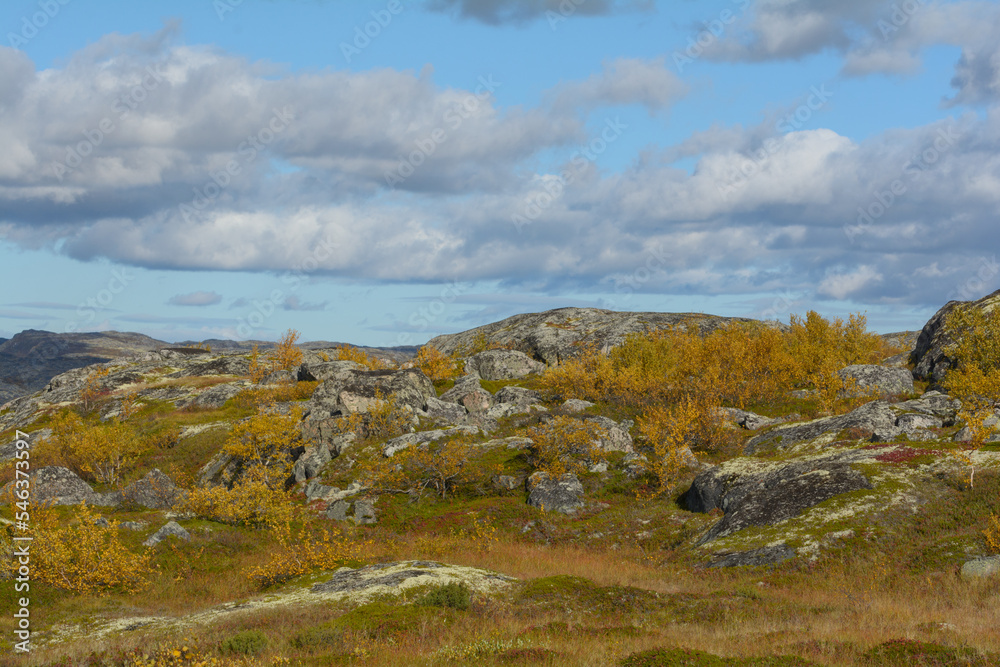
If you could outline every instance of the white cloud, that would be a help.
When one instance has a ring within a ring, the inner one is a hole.
[[[190,293],[175,295],[168,300],[168,305],[187,306],[207,306],[219,304],[222,300],[222,296],[214,291],[198,291]]]

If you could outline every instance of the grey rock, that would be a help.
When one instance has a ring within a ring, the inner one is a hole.
[[[357,437],[353,432],[344,432],[341,428],[341,424],[337,418],[323,418],[325,419],[305,420],[300,424],[302,441],[313,445],[326,447],[332,457],[339,456],[354,443]]]
[[[46,466],[35,470],[29,475],[30,489],[30,501],[34,503],[50,502],[55,505],[74,505],[83,502],[93,504],[97,495],[87,483],[72,471],[67,468],[59,466]],[[16,488],[12,481],[3,488],[5,493]]]
[[[324,382],[330,380],[346,381],[350,379],[352,371],[362,371],[366,368],[353,361],[337,360],[339,361],[303,363],[298,370],[298,381],[317,381]]]
[[[500,389],[494,396],[499,404],[509,404],[521,406],[527,406],[542,403],[541,395],[536,391],[522,387],[512,386],[507,386]]]
[[[403,561],[395,563],[382,563],[357,569],[343,568],[339,570],[327,581],[313,586],[311,592],[318,593],[352,592],[372,588],[396,588],[409,579],[419,577],[438,578],[437,569],[447,567],[440,563],[429,561]],[[489,573],[486,578],[496,581],[515,581],[511,577]],[[379,573],[391,568],[397,570],[379,577]]]
[[[313,478],[307,482],[304,488],[304,492],[307,503],[322,499],[331,494],[335,493],[340,490],[336,487],[325,485]]]
[[[606,416],[584,416],[584,421],[592,424],[596,424],[605,432],[595,442],[597,448],[602,451],[609,452],[613,451],[629,453],[633,452],[633,440],[628,430],[621,425]]]
[[[325,445],[321,445],[306,446],[305,450],[297,460],[293,466],[293,476],[296,483],[302,482],[315,477],[319,474],[323,467],[332,460],[329,449]]]
[[[781,420],[770,418],[751,412],[735,408],[729,408],[725,407],[719,409],[725,418],[743,428],[749,430],[757,430],[764,427],[779,423]]]
[[[436,392],[430,379],[417,368],[400,370],[349,370],[336,377],[324,381],[316,390],[308,403],[309,414],[308,419],[320,419],[332,416],[367,412],[375,405],[377,392],[385,399],[393,395],[397,404],[418,411],[423,410],[429,397],[436,397]]]
[[[494,480],[496,487],[505,491],[514,491],[520,488],[523,488],[526,481],[526,476],[499,475]]]
[[[1000,556],[991,556],[972,560],[964,563],[959,574],[963,579],[972,580],[1000,575]]]
[[[433,421],[450,424],[462,423],[468,414],[467,409],[462,405],[452,402],[444,401],[434,397],[429,397],[426,403],[425,412]]]
[[[913,375],[908,369],[892,368],[879,365],[852,365],[838,371],[840,378],[846,381],[853,380],[861,393],[873,392],[879,395],[907,394],[914,392]]]
[[[935,390],[926,392],[918,398],[894,404],[894,408],[910,412],[916,412],[941,417],[944,426],[953,425],[957,413],[961,408],[961,401]]]
[[[227,383],[214,386],[198,394],[189,404],[197,407],[216,408],[222,407],[227,401],[246,389],[249,385],[242,383]]]
[[[568,399],[562,404],[562,408],[566,411],[571,412],[580,412],[592,407],[594,403],[580,399]]]
[[[375,524],[377,519],[374,504],[372,501],[365,499],[360,499],[354,502],[354,522],[360,525],[366,525]]]
[[[278,370],[269,374],[262,379],[260,385],[294,384],[298,380],[298,371],[284,370]]]
[[[144,546],[152,547],[172,536],[186,541],[190,539],[190,534],[175,521],[171,520],[158,530],[145,541],[143,542]]]
[[[182,490],[175,484],[171,478],[157,469],[153,469],[142,478],[127,486],[123,491],[124,500],[130,503],[150,509],[168,509],[174,506],[182,494]]]
[[[126,521],[119,525],[125,528],[134,531],[142,531],[149,525],[145,522],[141,521]]]
[[[911,432],[920,429],[937,428],[943,426],[943,420],[932,415],[917,413],[907,413],[899,416],[896,421],[896,425],[901,428],[904,432]]]
[[[795,550],[784,544],[768,546],[741,552],[731,553],[712,561],[708,567],[713,568],[720,568],[746,566],[759,566],[779,563],[794,558],[796,554]]]
[[[481,352],[467,359],[465,366],[465,373],[476,373],[483,379],[493,381],[523,378],[531,374],[545,371],[546,365],[519,351],[504,349],[493,349]]]
[[[778,465],[777,467],[763,466],[756,471],[749,464],[738,473],[725,466],[717,466],[699,475],[684,498],[690,511],[708,512],[716,508],[723,509],[724,517],[699,540],[700,544],[725,536],[751,526],[768,526],[796,516],[807,509],[838,495],[854,491],[874,488],[868,478],[851,466],[851,460],[860,460],[867,455],[863,452],[854,454],[836,454],[825,459],[815,459]]]
[[[974,302],[949,301],[931,317],[920,332],[911,360],[915,364],[913,373],[915,377],[936,383],[940,383],[954,362],[945,351],[956,342],[956,332],[949,330],[945,323],[948,317],[959,305],[970,305],[974,308],[986,310],[995,306],[1000,300],[1000,291],[996,291]]]
[[[528,499],[528,504],[547,512],[560,512],[566,514],[572,514],[584,506],[583,498],[584,490],[578,478],[573,473],[567,473],[556,479],[552,479],[547,473],[537,472],[528,477],[526,485],[529,494]]]
[[[896,416],[885,401],[877,400],[865,404],[844,415],[822,418],[803,423],[777,427],[767,432],[750,439],[744,446],[744,454],[751,455],[765,451],[786,449],[795,444],[816,438],[827,433],[834,433],[848,429],[856,429],[862,433],[874,434],[878,431],[890,432],[895,428]]]
[[[195,376],[207,376],[228,375],[240,377],[245,377],[249,375],[249,360],[245,354],[226,354],[214,359],[192,363],[188,365],[177,374],[171,374],[176,377]]]
[[[348,517],[347,513],[351,504],[344,500],[338,500],[330,503],[327,507],[325,514],[326,517],[332,520],[342,521],[346,521]]]

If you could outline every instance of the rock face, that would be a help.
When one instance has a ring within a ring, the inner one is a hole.
[[[557,479],[553,479],[545,472],[536,472],[529,477],[526,484],[529,493],[528,504],[547,512],[560,512],[566,514],[571,514],[584,507],[583,496],[584,490],[578,478],[570,473],[566,473]]]
[[[1000,303],[1000,289],[974,302],[950,301],[937,311],[925,325],[921,331],[910,359],[915,364],[913,376],[936,383],[941,382],[953,361],[944,350],[955,342],[954,332],[948,330],[945,324],[946,320],[953,310],[960,305],[971,303],[975,307],[990,311]]]
[[[368,411],[377,403],[376,392],[385,398],[394,393],[398,405],[410,407],[413,411],[423,410],[428,398],[436,397],[436,392],[430,379],[417,368],[401,370],[356,370],[341,366],[317,388],[309,402],[309,419],[319,419]],[[328,362],[332,364],[342,364],[346,362]]]
[[[818,419],[803,423],[775,428],[749,440],[744,447],[744,454],[751,455],[767,450],[783,450],[795,444],[816,438],[826,433],[834,433],[849,429],[857,429],[859,436],[890,432],[895,432],[896,415],[890,408],[888,403],[882,400],[877,400],[868,403],[844,415]]]
[[[56,505],[74,505],[85,501],[91,503],[94,498],[95,494],[89,484],[67,468],[59,466],[47,466],[35,470],[30,476],[30,493],[31,501],[38,503],[45,502],[51,502]],[[8,487],[13,489],[13,482]]]
[[[737,321],[751,321],[744,318],[729,318],[693,313],[633,313],[584,308],[563,308],[539,313],[516,315],[496,323],[488,324],[465,332],[434,337],[428,344],[447,354],[460,353],[464,349],[471,349],[478,339],[502,345],[508,345],[550,365],[557,365],[561,360],[575,356],[579,351],[579,344],[592,344],[604,351],[621,344],[629,334],[683,325],[695,326],[705,334],[727,323]]]
[[[795,550],[784,544],[779,545],[768,546],[741,552],[727,554],[713,561],[708,567],[713,568],[719,568],[749,566],[759,566],[779,563],[797,556]]]
[[[889,368],[877,365],[853,365],[840,370],[837,374],[844,380],[852,379],[861,392],[874,392],[880,395],[908,394],[914,392],[913,376],[909,370],[900,368]]]
[[[864,451],[856,454],[838,454],[825,459],[801,461],[773,466],[761,464],[740,469],[733,465],[718,466],[703,473],[696,478],[686,496],[687,507],[694,512],[709,512],[717,508],[724,510],[724,517],[707,532],[697,543],[702,544],[752,526],[768,526],[796,516],[805,510],[835,496],[857,490],[874,488],[868,478],[851,466],[852,460],[860,460],[868,456]]]
[[[475,373],[485,380],[493,381],[498,380],[519,379],[531,374],[544,371],[546,366],[525,354],[516,350],[494,349],[478,353],[467,360],[465,366],[465,373],[470,374]]]

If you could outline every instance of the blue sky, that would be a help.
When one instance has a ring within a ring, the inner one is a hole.
[[[602,0],[389,0],[351,3],[314,0],[195,0],[145,3],[90,0],[10,0],[0,10],[0,260],[3,284],[0,337],[25,329],[139,331],[165,340],[274,337],[291,327],[307,338],[375,345],[412,344],[518,313],[573,305],[628,310],[697,312],[779,319],[814,309],[831,316],[864,310],[877,331],[919,328],[946,300],[977,298],[1000,287],[996,224],[1000,207],[1000,3],[979,1],[747,0],[661,2]]]

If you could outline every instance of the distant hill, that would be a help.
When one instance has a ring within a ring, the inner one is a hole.
[[[72,369],[142,352],[158,349],[170,344],[141,334],[123,332],[61,333],[28,329],[0,342],[0,404],[22,395],[32,393],[45,387],[51,378]]]

